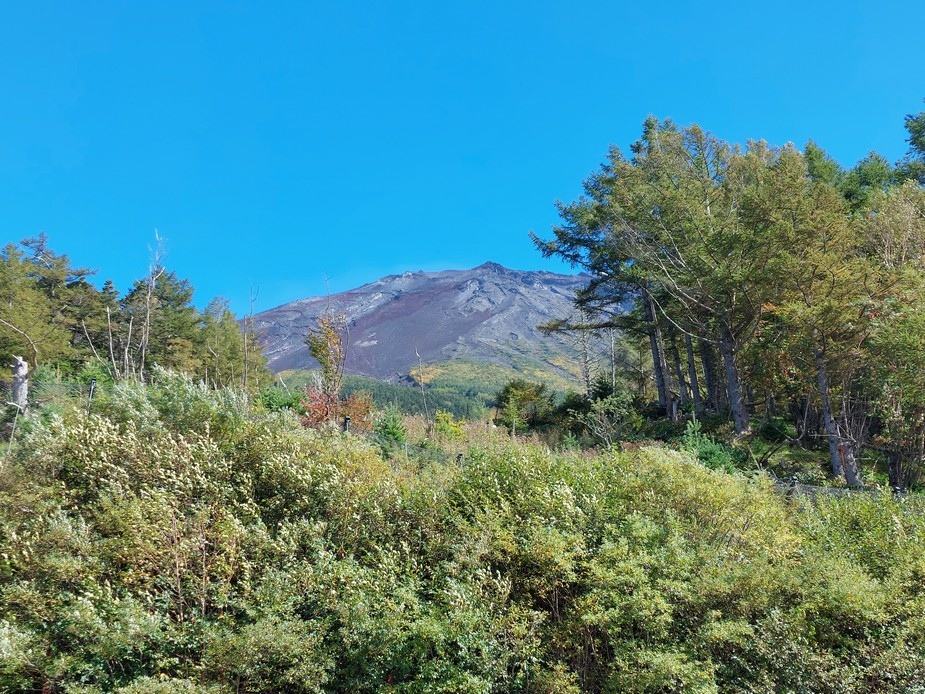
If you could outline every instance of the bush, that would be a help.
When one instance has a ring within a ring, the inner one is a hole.
[[[731,473],[745,465],[745,456],[743,452],[718,442],[712,437],[703,433],[700,422],[695,418],[688,421],[682,441],[682,449],[692,453],[702,464],[711,469]]]
[[[464,435],[462,423],[457,421],[451,413],[443,410],[436,410],[434,429],[436,434],[446,440],[460,440]]]
[[[267,411],[273,412],[287,409],[298,410],[302,397],[300,393],[292,393],[281,387],[275,385],[264,389],[260,392],[258,400]]]
[[[407,431],[402,414],[396,407],[392,406],[387,408],[382,412],[381,416],[374,429],[377,434],[393,441],[401,443],[405,441],[407,437]]]
[[[150,386],[118,384],[89,417],[82,402],[33,423],[0,473],[0,691],[485,691],[815,691],[911,691],[925,675],[925,507],[919,498],[855,495],[804,502],[779,495],[766,480],[710,470],[686,452],[650,447],[599,455],[561,454],[495,436],[470,449],[463,464],[386,465],[376,448],[354,436],[302,428],[293,413],[256,411],[236,392],[213,392],[165,372]],[[684,437],[695,454],[733,455],[693,425]]]

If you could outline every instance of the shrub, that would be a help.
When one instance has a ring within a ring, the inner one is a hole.
[[[458,464],[386,465],[375,448],[358,437],[301,427],[293,413],[255,411],[235,392],[213,393],[167,373],[152,385],[118,385],[90,417],[82,403],[33,424],[0,473],[0,689],[7,691],[538,691],[914,691],[925,673],[925,515],[919,498],[855,495],[804,502],[779,495],[767,480],[710,470],[686,452],[644,446],[597,455],[551,454],[546,448],[489,435]],[[697,455],[717,444],[692,425],[685,438]]]
[[[407,437],[407,430],[401,413],[395,406],[390,406],[383,411],[379,420],[376,424],[374,431],[381,436],[400,443],[405,441]]]
[[[733,472],[744,464],[744,456],[742,452],[718,442],[712,437],[703,433],[700,422],[696,418],[688,420],[682,441],[682,448],[692,454],[703,464],[710,469],[723,471],[729,473]]]
[[[441,437],[448,440],[460,440],[464,435],[462,423],[457,421],[451,413],[443,410],[436,410],[434,429],[436,434]]]

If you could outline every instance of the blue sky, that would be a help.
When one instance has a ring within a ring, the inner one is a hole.
[[[773,144],[814,140],[847,166],[875,149],[894,161],[906,152],[903,117],[925,109],[925,69],[920,45],[925,5],[906,1],[778,2],[456,2],[33,2],[5,3],[0,13],[0,223],[5,243],[46,231],[52,248],[114,280],[121,292],[146,272],[156,228],[165,241],[167,266],[193,283],[200,307],[215,295],[227,296],[238,314],[247,313],[252,290],[257,312],[296,298],[341,291],[395,272],[473,267],[489,259],[517,269],[568,270],[534,251],[527,232],[546,234],[557,219],[553,202],[578,197],[583,179],[601,163],[610,143],[629,148],[647,115],[701,125],[731,142],[762,138]]]

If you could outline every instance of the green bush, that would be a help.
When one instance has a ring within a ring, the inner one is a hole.
[[[691,457],[714,453],[721,469],[734,455],[692,426],[685,435],[690,452],[648,447],[594,456],[496,440],[470,450],[463,463],[424,466],[383,461],[377,448],[349,434],[305,430],[291,413],[253,409],[239,393],[210,391],[164,371],[152,386],[117,384],[89,417],[82,402],[32,422],[0,472],[0,691],[100,692],[439,691],[445,692],[714,691],[910,692],[925,676],[925,518],[921,500],[856,494],[806,501],[784,497],[766,480],[712,470]]]
[[[701,423],[695,418],[687,422],[684,435],[681,441],[682,448],[695,456],[702,464],[711,469],[731,473],[745,465],[745,456],[743,452],[718,442],[712,437],[703,433]]]
[[[383,411],[381,417],[375,426],[375,432],[381,436],[394,441],[401,443],[405,441],[407,437],[407,430],[401,413],[396,406],[390,406]]]

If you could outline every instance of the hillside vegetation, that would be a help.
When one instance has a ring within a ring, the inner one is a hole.
[[[442,410],[467,420],[484,419],[495,404],[498,394],[510,380],[524,377],[547,384],[551,390],[565,393],[574,390],[577,380],[571,381],[536,367],[517,370],[503,365],[462,360],[455,360],[427,365],[422,369],[417,367],[411,370],[408,381],[401,384],[391,383],[356,374],[344,374],[342,392],[346,396],[359,392],[369,393],[375,403],[382,407],[393,404],[406,414],[423,414],[425,402],[431,413]],[[281,371],[278,376],[290,393],[298,393],[314,383],[318,373],[306,370]],[[420,390],[422,383],[424,387],[424,396]]]
[[[377,446],[339,431],[306,429],[290,414],[258,410],[238,390],[211,390],[184,376],[156,369],[151,385],[123,382],[101,392],[88,415],[86,404],[60,402],[28,417],[0,475],[0,690],[57,692],[285,692],[346,691],[520,692],[909,691],[925,682],[925,521],[918,501],[859,494],[808,501],[785,497],[765,480],[710,471],[683,454],[655,447],[589,456],[557,454],[536,446],[483,436],[459,462],[419,463],[412,458],[385,460]]]

